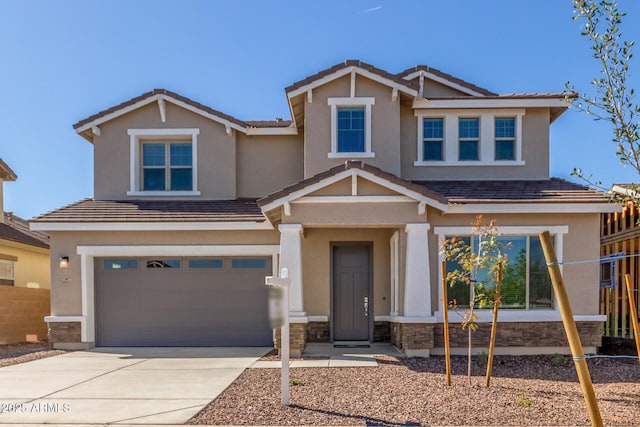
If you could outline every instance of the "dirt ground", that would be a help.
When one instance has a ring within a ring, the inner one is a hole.
[[[471,386],[467,382],[465,356],[452,357],[453,386],[446,386],[444,357],[397,359],[389,357],[378,358],[379,367],[337,368],[291,368],[291,378],[297,381],[291,387],[291,406],[282,408],[280,401],[280,369],[248,369],[221,395],[190,421],[191,424],[274,425],[382,425],[389,426],[412,425],[469,425],[488,426],[591,425],[573,362],[570,357],[550,356],[499,356],[495,358],[491,386],[484,388],[485,366],[477,357],[474,361]],[[588,361],[604,426],[640,426],[640,364],[637,360],[596,358]]]

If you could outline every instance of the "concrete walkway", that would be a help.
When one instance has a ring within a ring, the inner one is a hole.
[[[289,365],[292,368],[302,368],[323,367],[327,368],[340,367],[374,367],[378,366],[375,357],[379,355],[386,355],[401,358],[406,356],[396,348],[390,344],[384,343],[375,343],[362,346],[357,342],[353,343],[347,342],[342,343],[307,343],[302,358],[291,358]],[[251,368],[281,368],[282,364],[278,359],[274,361],[258,361],[251,366]]]
[[[7,367],[0,368],[0,424],[7,424],[80,424],[182,424],[196,414],[230,385],[243,371],[271,349],[267,348],[100,348],[89,351],[81,351]]]

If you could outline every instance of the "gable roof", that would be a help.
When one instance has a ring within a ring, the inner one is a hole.
[[[397,76],[407,80],[412,80],[420,76],[421,74],[430,79],[454,88],[465,91],[471,95],[475,95],[496,96],[497,94],[444,72],[427,65],[416,65],[397,74]]]
[[[1,179],[5,181],[14,181],[18,178],[15,172],[0,158],[0,179]]]
[[[342,180],[354,174],[361,176],[365,179],[379,178],[378,183],[402,193],[419,201],[443,209],[446,205],[448,199],[426,187],[398,177],[379,168],[367,164],[360,161],[348,160],[343,165],[339,165],[294,184],[258,200],[257,202],[263,212],[269,211],[290,201],[303,196],[332,183]]]
[[[47,233],[32,231],[29,227],[29,223],[25,220],[13,214],[14,213],[4,212],[4,222],[0,222],[0,239],[7,240],[28,245],[46,249],[49,249],[49,237]]]

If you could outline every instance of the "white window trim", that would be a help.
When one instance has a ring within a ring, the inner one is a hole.
[[[331,150],[328,154],[328,158],[374,158],[375,154],[372,150],[372,126],[371,117],[372,105],[375,105],[375,97],[341,97],[339,98],[328,98],[328,104],[331,109]],[[337,121],[337,111],[339,107],[355,107],[357,106],[365,108],[365,152],[338,152]]]
[[[497,227],[498,234],[505,236],[535,236],[544,231],[548,231],[555,239],[554,244],[557,258],[561,272],[563,268],[562,264],[564,252],[564,235],[569,233],[569,225],[562,225],[550,226],[540,225],[538,226],[501,226]],[[524,321],[542,321],[555,320],[560,318],[559,308],[555,301],[554,296],[554,308],[548,309],[517,309],[501,310],[500,315],[501,321],[511,322]],[[444,227],[434,227],[434,234],[438,236],[438,241],[441,242],[448,236],[469,236],[474,234],[474,228],[470,226],[446,226]],[[492,310],[482,309],[476,309],[479,322],[485,322],[490,321]],[[434,315],[439,319],[443,319],[443,297],[441,287],[438,287],[438,310]],[[444,255],[440,252],[439,259],[439,277],[443,276],[442,265],[444,259]]]
[[[431,110],[418,110],[415,114],[417,118],[417,160],[412,163],[416,166],[460,166],[464,167],[475,166],[523,166],[527,164],[522,158],[522,119],[526,112],[525,109],[495,109],[491,110],[479,109],[468,109],[461,113],[460,110],[439,109]],[[423,142],[424,138],[423,125],[423,118],[444,118],[444,130],[443,155],[444,161],[422,161],[423,155]],[[458,118],[479,118],[480,122],[479,149],[479,160],[459,160]],[[516,118],[515,155],[515,160],[495,160],[495,121],[496,117],[512,117]]]
[[[418,128],[419,141],[418,146],[417,157],[418,161],[416,163],[424,162],[429,163],[442,163],[447,161],[446,152],[446,136],[447,118],[444,116],[435,117],[427,116],[422,116],[418,121]],[[429,138],[428,141],[424,136],[424,118],[435,119],[442,119],[443,123],[443,135],[442,139]],[[424,160],[424,143],[429,141],[441,141],[442,145],[442,160]]]
[[[201,131],[197,128],[171,128],[167,129],[128,129],[128,134],[130,137],[130,189],[127,193],[128,196],[197,196],[201,194],[198,190],[197,143],[197,137]],[[154,138],[171,139],[190,138],[192,146],[192,191],[146,191],[142,190],[140,148],[141,143],[147,140],[151,140]]]

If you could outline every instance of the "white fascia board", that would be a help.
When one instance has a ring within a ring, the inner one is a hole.
[[[274,230],[273,226],[267,221],[261,222],[243,222],[238,221],[234,222],[138,222],[124,222],[120,223],[112,222],[88,223],[73,223],[33,222],[29,225],[33,231],[214,231],[237,230]]]
[[[77,247],[77,254],[96,257],[111,256],[205,256],[242,256],[271,255],[278,254],[280,249],[280,245],[147,245],[140,246],[132,245],[96,246],[87,246],[81,245]]]
[[[544,231],[549,231],[550,234],[557,235],[566,234],[570,231],[568,225],[532,225],[530,226],[497,226],[497,232],[501,235],[529,235],[538,234]],[[439,236],[460,235],[470,235],[476,233],[477,231],[473,226],[436,226],[433,233]]]
[[[492,213],[530,213],[534,214],[539,213],[606,213],[621,212],[621,207],[611,203],[511,203],[491,203],[481,204],[470,203],[468,204],[450,204],[447,214]]]
[[[288,127],[270,128],[250,128],[252,127],[247,128],[246,134],[250,136],[257,135],[298,135],[298,131],[297,127],[293,126]]]
[[[473,108],[542,108],[546,107],[551,108],[557,107],[564,108],[569,108],[570,104],[556,97],[550,98],[527,98],[485,99],[478,97],[479,98],[443,99],[417,99],[413,101],[413,109],[450,109]]]
[[[350,195],[346,196],[304,196],[291,202],[295,204],[300,203],[302,204],[307,203],[384,203],[409,202],[416,203],[416,200],[403,195],[393,196],[353,196]]]
[[[262,211],[266,212],[285,204],[293,202],[313,192],[353,175],[358,176],[408,197],[418,202],[423,202],[428,205],[444,211],[448,210],[448,205],[440,203],[421,194],[410,190],[405,187],[393,183],[361,169],[348,169],[333,176],[327,178],[272,202],[262,207]],[[359,201],[365,201],[364,199]]]
[[[346,67],[333,73],[323,77],[308,84],[294,90],[287,94],[288,98],[290,99],[315,88],[326,84],[336,79],[349,74],[353,71],[357,74],[392,88],[398,88],[398,90],[414,97],[418,95],[417,91],[409,87],[397,84],[398,82],[387,79],[369,71],[356,66],[352,66],[350,67]]]
[[[425,77],[429,79],[437,82],[454,89],[473,96],[486,96],[485,94],[475,91],[469,88],[453,82],[449,80],[442,77],[436,75],[425,70],[419,70],[405,76],[404,79],[408,80],[412,80],[422,74]]]
[[[85,131],[91,129],[111,120],[135,110],[151,103],[159,101],[160,95],[153,95],[148,98],[144,99],[126,107],[120,109],[89,122],[80,127],[76,129],[76,133],[80,134]]]
[[[160,100],[168,101],[176,105],[205,117],[229,127],[244,133],[247,133],[247,129],[234,123],[188,104],[165,94],[156,94],[131,105],[115,111],[90,122],[76,129],[76,133],[79,134],[95,126],[98,126],[153,102],[157,102]]]

